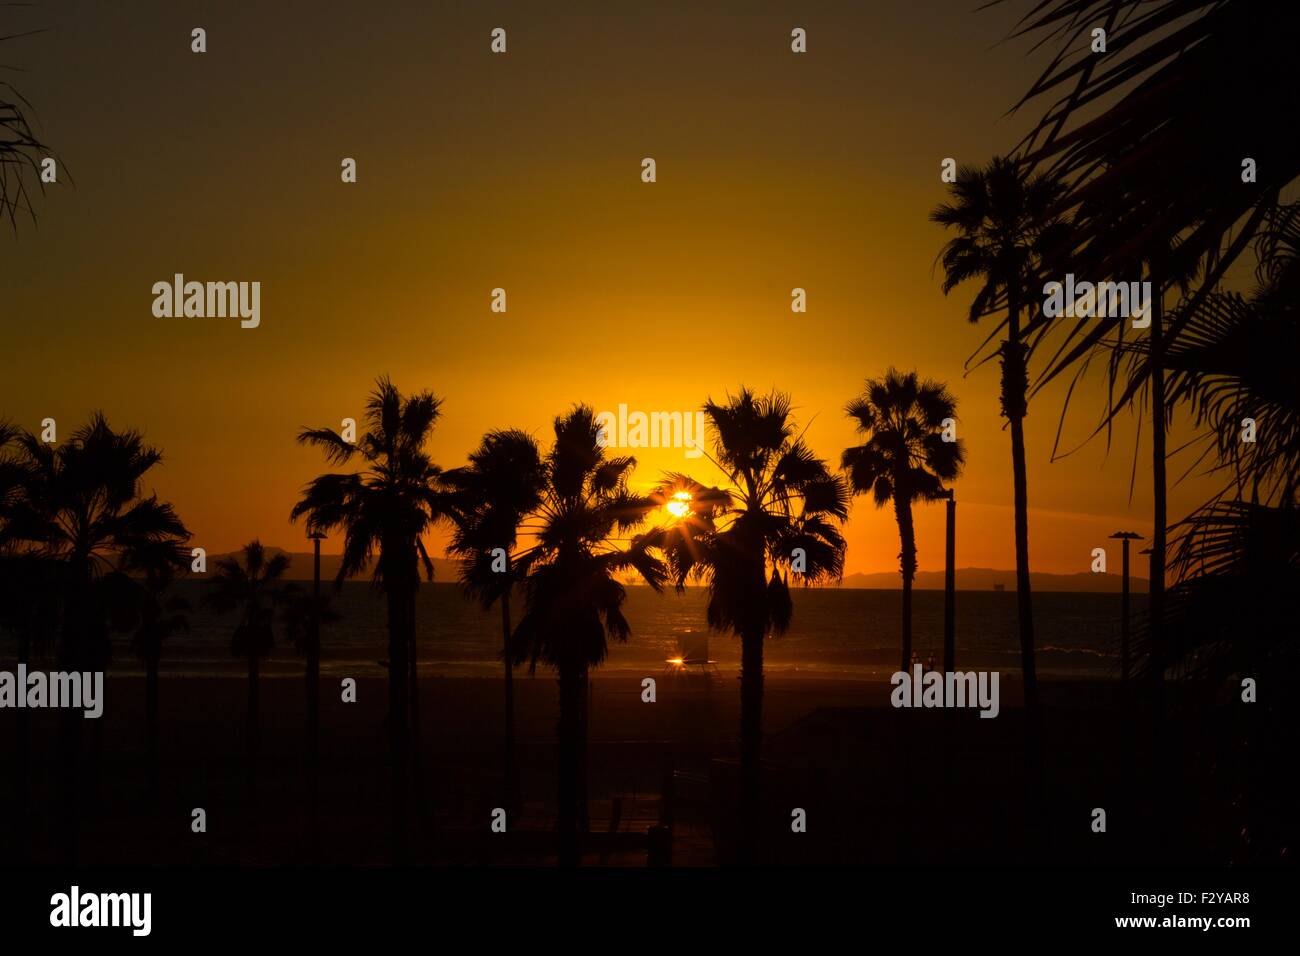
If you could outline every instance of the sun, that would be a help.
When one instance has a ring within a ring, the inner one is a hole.
[[[670,514],[678,518],[682,518],[690,514],[691,509],[690,504],[691,496],[689,492],[681,491],[674,494],[671,499],[666,502],[665,507]]]

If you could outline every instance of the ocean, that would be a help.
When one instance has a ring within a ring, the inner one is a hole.
[[[901,591],[858,589],[796,589],[793,621],[787,633],[767,640],[764,669],[773,676],[884,679],[898,668],[901,626]],[[626,644],[612,643],[602,672],[655,675],[686,648],[692,658],[706,653],[723,674],[740,670],[740,642],[729,634],[709,633],[705,622],[706,592],[697,588],[659,595],[644,587],[629,587],[625,613],[634,631]],[[1117,670],[1121,598],[1116,594],[1048,592],[1033,595],[1038,670],[1045,675],[1092,677],[1113,675]],[[422,584],[417,599],[417,636],[420,674],[431,676],[493,676],[500,673],[501,623],[499,608],[484,612],[452,583]],[[322,674],[342,676],[383,675],[387,648],[385,602],[364,582],[348,582],[331,599],[340,620],[322,628]],[[1019,672],[1015,592],[959,591],[956,596],[956,667]],[[246,664],[229,653],[233,619],[202,609],[200,582],[182,582],[176,587],[194,606],[189,633],[170,638],[164,649],[162,672],[189,675],[242,674]],[[913,646],[923,663],[931,656],[942,665],[943,592],[918,590],[914,594]],[[262,673],[270,677],[302,674],[302,661],[280,635]],[[125,636],[116,640],[113,673],[140,673]],[[1146,595],[1133,596],[1133,614],[1145,609]],[[516,621],[522,609],[517,598],[511,609]]]

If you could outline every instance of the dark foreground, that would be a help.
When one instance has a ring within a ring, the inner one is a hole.
[[[1179,688],[1161,724],[1139,702],[1129,706],[1115,683],[1059,682],[1045,685],[1044,772],[1032,774],[1016,685],[1003,682],[1001,716],[980,720],[974,711],[893,710],[887,683],[769,678],[765,700],[764,861],[777,864],[1160,866],[1286,864],[1295,854],[1297,789],[1290,771],[1297,731],[1260,704],[1243,704],[1229,689]],[[246,756],[246,682],[228,678],[165,678],[162,682],[158,784],[154,792],[145,740],[143,679],[108,678],[105,717],[82,723],[74,831],[56,772],[60,720],[48,711],[31,714],[31,772],[6,775],[0,801],[12,822],[0,837],[0,863],[107,865],[386,864],[391,858],[385,683],[362,678],[356,704],[344,704],[333,681],[323,683],[319,841],[310,839],[304,688],[298,679],[262,681],[260,754],[250,776]],[[733,673],[709,681],[660,676],[656,703],[642,703],[640,681],[615,676],[593,680],[586,863],[643,866],[650,856],[689,866],[729,862],[734,852],[738,691]],[[542,675],[516,680],[521,802],[508,814],[505,834],[490,829],[494,808],[503,807],[502,683],[485,679],[428,679],[421,681],[419,755],[409,852],[410,862],[512,865],[553,863],[556,684]],[[18,771],[16,711],[0,711],[0,764]],[[666,825],[670,838],[652,855],[648,829]],[[195,808],[206,812],[206,833],[191,831]],[[796,809],[806,816],[806,833],[791,832]],[[1106,832],[1094,832],[1095,808],[1106,811]]]

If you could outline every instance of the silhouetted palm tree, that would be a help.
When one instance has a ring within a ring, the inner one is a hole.
[[[25,178],[30,175],[43,190],[40,178],[40,161],[48,155],[48,150],[34,135],[25,113],[26,100],[6,83],[0,83],[0,219],[8,218],[12,226],[16,226],[18,211],[35,216]]]
[[[143,476],[161,460],[161,453],[145,444],[139,431],[115,432],[99,413],[56,448],[25,431],[15,440],[24,472],[22,495],[9,503],[5,534],[40,570],[38,577],[58,599],[58,608],[41,608],[59,622],[59,664],[62,670],[103,671],[110,657],[110,630],[128,626],[136,610],[137,585],[130,575],[145,573],[165,575],[185,564],[188,556],[181,548],[190,535],[170,505],[143,493]],[[60,744],[67,818],[63,827],[68,857],[75,859],[80,815],[75,805],[79,784],[81,715],[69,709],[61,723]],[[96,721],[95,756],[90,766],[93,783],[102,731]]]
[[[919,381],[916,372],[902,374],[890,368],[882,379],[868,379],[862,395],[848,403],[846,413],[857,422],[857,431],[866,437],[866,443],[844,450],[841,465],[848,474],[850,486],[855,494],[871,494],[878,508],[892,503],[901,539],[900,566],[903,582],[902,671],[909,669],[912,652],[912,586],[917,564],[912,502],[936,500],[944,496],[944,483],[957,479],[964,461],[964,445],[958,440],[944,441],[945,422],[955,424],[956,403],[943,384],[931,380]]]
[[[10,512],[9,534],[33,553],[54,563],[63,600],[61,658],[69,669],[102,669],[109,656],[108,634],[115,615],[134,610],[134,586],[128,572],[169,574],[186,563],[188,557],[181,547],[190,535],[170,505],[142,494],[143,476],[162,459],[160,452],[144,444],[142,435],[135,431],[114,432],[102,415],[96,415],[58,448],[25,431],[17,441],[27,467],[25,496]]]
[[[1201,263],[1206,291],[1216,286],[1262,226],[1270,204],[1300,173],[1300,128],[1278,120],[1300,109],[1300,89],[1294,81],[1293,39],[1300,27],[1300,6],[1239,0],[1150,0],[1139,5],[1103,0],[1044,0],[1021,17],[1014,32],[1057,48],[1046,68],[1015,108],[1046,96],[1045,112],[1022,144],[1027,160],[1072,183],[1063,206],[1080,208],[1074,222],[1075,272],[1100,277],[1119,274],[1149,249],[1164,250],[1174,237],[1181,237],[1176,252],[1164,263],[1170,276],[1194,274]],[[1069,367],[1104,330],[1091,322],[1076,352],[1059,356],[1054,369]],[[1107,30],[1107,52],[1100,56],[1081,46],[1098,26]],[[1243,176],[1243,161],[1254,159],[1254,177]],[[1171,340],[1182,330],[1176,322],[1169,330]]]
[[[306,515],[308,532],[344,531],[344,547],[336,584],[367,569],[375,556],[374,584],[386,595],[389,644],[389,726],[392,755],[393,791],[393,854],[400,859],[406,855],[409,713],[415,638],[415,603],[421,563],[430,581],[434,570],[422,537],[438,521],[449,516],[450,505],[440,483],[441,471],[424,450],[439,416],[440,401],[427,391],[404,397],[386,377],[381,377],[366,403],[365,432],[354,446],[332,429],[305,429],[297,441],[323,449],[331,463],[346,464],[359,454],[365,467],[359,472],[324,474],[311,481],[290,515],[294,520]]]
[[[655,496],[684,514],[653,537],[667,556],[671,576],[680,590],[689,577],[704,578],[710,591],[706,617],[710,628],[738,634],[742,647],[741,702],[741,858],[754,859],[759,833],[764,639],[785,632],[793,615],[788,573],[796,573],[807,585],[842,577],[845,544],[838,526],[846,517],[849,494],[844,478],[833,474],[794,431],[789,397],[778,392],[762,397],[745,388],[724,403],[706,402],[704,412],[714,431],[713,461],[728,479],[726,488],[709,487],[685,475],[673,475],[660,485]]]
[[[1248,294],[1214,291],[1178,315],[1184,333],[1167,349],[1169,403],[1187,401],[1194,424],[1203,430],[1204,449],[1197,462],[1209,461],[1208,471],[1223,476],[1221,493],[1175,526],[1175,582],[1163,618],[1140,631],[1147,674],[1168,667],[1217,681],[1231,674],[1293,673],[1291,632],[1298,570],[1296,525],[1300,496],[1300,392],[1296,387],[1294,364],[1300,340],[1300,203],[1276,207],[1266,218],[1255,245],[1257,286]],[[1163,661],[1158,636],[1168,631],[1168,659]],[[1254,422],[1252,441],[1243,441],[1247,420]]]
[[[33,649],[52,642],[59,629],[59,605],[52,563],[32,550],[34,544],[20,540],[11,517],[23,504],[29,477],[28,463],[22,458],[17,444],[22,430],[0,419],[0,630],[12,635],[16,642],[16,662],[24,667],[30,664]],[[13,776],[16,792],[15,826],[18,860],[27,860],[31,827],[27,816],[31,798],[31,724],[28,708],[17,708],[15,714],[16,743]]]
[[[944,294],[972,278],[981,284],[968,313],[971,322],[1005,309],[1006,316],[989,338],[1005,328],[1006,336],[1000,347],[1002,414],[1009,420],[1012,448],[1018,611],[1025,704],[1031,714],[1038,712],[1028,546],[1027,476],[1023,423],[1027,408],[1029,346],[1022,335],[1022,314],[1030,307],[1047,263],[1065,242],[1069,231],[1054,213],[1064,189],[1058,181],[1042,176],[1025,177],[1015,162],[997,157],[984,169],[963,167],[951,187],[951,200],[932,211],[930,220],[958,231],[939,254],[944,270]]]
[[[239,616],[232,635],[232,653],[247,660],[248,667],[248,746],[250,783],[254,778],[259,739],[259,662],[268,656],[273,645],[275,612],[286,596],[281,579],[289,566],[289,558],[284,552],[268,557],[260,541],[255,540],[243,546],[242,557],[228,557],[217,562],[215,573],[209,582],[210,591],[205,595],[205,602],[222,613],[237,611]]]
[[[1103,426],[1142,391],[1150,397],[1152,416],[1153,541],[1150,549],[1149,596],[1153,647],[1159,647],[1165,600],[1167,552],[1166,432],[1172,410],[1165,407],[1164,375],[1167,350],[1185,333],[1184,322],[1217,287],[1264,226],[1273,206],[1300,175],[1300,129],[1278,118],[1295,114],[1300,102],[1292,61],[1300,6],[1239,0],[1152,0],[1138,5],[1104,0],[1044,0],[1022,16],[1015,31],[1058,49],[1016,108],[1047,96],[1045,112],[1020,146],[1026,163],[1070,182],[1059,208],[1074,215],[1070,260],[1075,273],[1133,279],[1144,264],[1154,291],[1148,342],[1117,389],[1112,366],[1112,398]],[[1079,322],[1044,370],[1039,387],[1082,361],[1109,336],[1109,323]],[[1196,275],[1200,278],[1189,301],[1167,320],[1163,308],[1164,291],[1176,283],[1186,286]],[[1100,56],[1078,48],[1078,40],[1100,24],[1106,29],[1107,52]],[[1162,712],[1163,668],[1151,669],[1157,713]]]
[[[460,558],[460,577],[464,588],[486,610],[499,600],[502,620],[505,704],[505,787],[508,804],[512,806],[518,792],[514,718],[513,663],[509,648],[512,628],[510,601],[517,574],[513,557],[521,524],[540,505],[547,475],[536,440],[522,431],[494,431],[485,435],[478,448],[469,455],[469,466],[444,473],[445,484],[454,491],[455,530],[450,550]]]
[[[1207,441],[1201,460],[1212,456],[1215,470],[1224,474],[1225,491],[1235,487],[1237,496],[1284,505],[1300,496],[1300,390],[1296,389],[1294,359],[1300,344],[1300,203],[1276,207],[1268,216],[1255,245],[1257,286],[1246,295],[1236,292],[1213,292],[1174,316],[1184,331],[1166,350],[1169,404],[1188,401],[1194,425],[1204,430]],[[1243,442],[1244,420],[1255,421],[1254,442]],[[1140,341],[1131,349],[1141,351]]]
[[[588,671],[605,660],[609,637],[624,642],[632,630],[621,609],[627,594],[617,575],[632,570],[658,591],[666,577],[662,562],[649,552],[646,535],[634,537],[624,549],[613,544],[616,535],[629,535],[658,505],[653,499],[633,494],[627,485],[636,459],[605,455],[592,409],[582,405],[554,422],[555,442],[545,461],[545,481],[536,515],[536,543],[516,556],[515,566],[523,582],[526,608],[511,638],[515,661],[529,660],[533,669],[539,661],[557,670],[560,704],[558,726],[558,809],[559,859],[562,866],[580,863],[579,807],[585,788],[583,773],[587,729],[583,717]]]

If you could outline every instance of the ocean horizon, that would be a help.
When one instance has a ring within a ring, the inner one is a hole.
[[[794,615],[789,631],[765,642],[765,671],[769,676],[869,680],[885,679],[897,669],[901,635],[901,589],[793,589]],[[705,618],[707,593],[699,586],[657,594],[647,587],[628,588],[624,612],[633,630],[626,644],[612,643],[606,660],[593,674],[656,676],[686,648],[694,658],[705,652],[723,676],[740,671],[740,644],[733,635],[708,631]],[[1121,604],[1120,595],[1084,592],[1034,593],[1036,657],[1040,675],[1052,677],[1104,678],[1116,676]],[[416,606],[419,673],[428,677],[493,677],[502,674],[500,609],[484,611],[453,583],[424,583],[418,592]],[[321,585],[340,621],[322,626],[322,675],[334,677],[383,676],[387,651],[385,599],[367,583],[349,581],[337,592],[328,582]],[[956,668],[998,670],[1017,676],[1020,658],[1014,591],[959,590],[956,594]],[[178,676],[244,676],[247,662],[230,654],[233,619],[202,607],[203,582],[181,580],[174,588],[192,604],[189,633],[174,636],[164,646],[160,673]],[[944,594],[933,590],[913,592],[913,648],[920,661],[942,665]],[[301,676],[303,663],[277,629],[276,645],[260,670],[265,677]],[[129,635],[116,635],[109,675],[141,675],[142,667],[130,652]],[[1146,595],[1132,596],[1134,619],[1146,608]],[[522,601],[517,597],[511,608],[515,623],[523,612]],[[550,673],[539,664],[538,676]],[[527,664],[515,672],[527,675]]]

